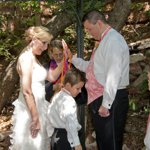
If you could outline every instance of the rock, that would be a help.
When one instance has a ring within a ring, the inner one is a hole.
[[[4,141],[5,140],[5,136],[4,135],[0,133],[0,142]]]
[[[134,63],[130,64],[130,74],[137,76],[141,74],[142,74],[142,69],[139,63]]]
[[[147,81],[147,75],[148,74],[144,73],[142,74],[133,82],[132,86],[134,87],[141,88],[142,87],[142,83],[145,81]]]
[[[141,53],[137,53],[139,54],[134,54],[130,56],[130,64],[135,63],[140,61],[144,61],[146,59],[144,55]]]
[[[130,150],[127,146],[126,144],[123,144],[122,150]]]

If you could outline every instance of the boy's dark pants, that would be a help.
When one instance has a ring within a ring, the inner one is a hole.
[[[67,137],[67,133],[65,129],[55,129],[51,139],[51,150],[74,150],[74,148],[71,148],[70,143],[68,141]]]

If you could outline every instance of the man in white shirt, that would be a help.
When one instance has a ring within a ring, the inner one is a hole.
[[[74,57],[72,59],[72,63],[79,69],[86,72],[86,76],[87,80],[86,85],[85,84],[88,94],[88,103],[91,109],[94,128],[95,128],[97,145],[98,145],[98,150],[122,150],[123,135],[126,118],[128,110],[128,93],[125,88],[129,85],[129,51],[128,46],[122,35],[115,30],[107,23],[103,14],[96,10],[93,10],[84,15],[83,20],[83,24],[86,31],[91,35],[92,35],[95,40],[100,42],[97,49],[93,50],[90,61],[84,61],[83,59]]]

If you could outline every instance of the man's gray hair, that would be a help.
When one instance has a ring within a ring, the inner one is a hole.
[[[83,16],[82,22],[84,23],[87,19],[90,23],[95,24],[96,24],[97,21],[100,20],[105,23],[107,23],[106,19],[104,15],[104,14],[97,10],[92,10],[88,12]]]

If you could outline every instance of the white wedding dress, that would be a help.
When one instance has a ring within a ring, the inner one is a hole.
[[[8,148],[11,150],[48,150],[50,149],[49,146],[50,141],[47,134],[47,108],[49,103],[45,100],[45,81],[47,74],[46,70],[40,65],[38,64],[37,63],[33,70],[32,75],[32,91],[35,98],[37,108],[39,113],[40,121],[40,130],[36,138],[32,138],[31,135],[30,131],[31,119],[30,113],[26,104],[25,100],[23,96],[22,89],[20,89],[20,91],[18,99],[13,103],[15,107],[14,113],[13,116],[13,133],[10,135],[11,139],[11,143],[12,145]]]

